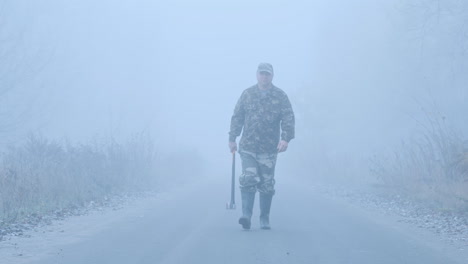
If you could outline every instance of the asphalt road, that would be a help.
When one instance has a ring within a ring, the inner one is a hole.
[[[259,263],[292,263],[343,264],[348,263],[371,264],[389,264],[416,263],[433,264],[468,263],[455,258],[452,252],[428,238],[392,220],[366,213],[343,202],[333,200],[316,193],[309,186],[290,182],[278,182],[277,194],[274,198],[271,218],[272,230],[260,230],[258,223],[258,200],[256,200],[252,230],[244,232],[236,222],[241,212],[240,203],[237,210],[225,210],[225,203],[229,197],[229,187],[217,180],[210,179],[202,184],[188,186],[146,201],[131,209],[124,209],[90,219],[85,217],[78,221],[107,222],[90,231],[86,229],[88,225],[82,222],[80,227],[76,229],[64,227],[63,236],[70,236],[75,238],[53,243],[51,238],[43,242],[37,256],[17,257],[17,263],[53,264],[57,263],[70,264],[109,263],[160,264],[179,263],[233,263],[238,264]],[[14,259],[8,259],[6,263],[15,263]]]

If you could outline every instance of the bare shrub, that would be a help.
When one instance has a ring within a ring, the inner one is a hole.
[[[446,118],[440,114],[426,112],[427,125],[421,124],[422,129],[421,133],[408,142],[402,142],[401,147],[391,155],[384,157],[375,155],[371,160],[371,171],[381,182],[385,186],[406,194],[419,200],[430,203],[441,208],[460,209],[468,207],[468,191],[467,156],[468,152],[463,141],[446,123]]]
[[[112,194],[145,190],[153,187],[157,184],[156,161],[156,152],[150,138],[144,134],[139,134],[122,144],[112,140],[105,142],[74,145],[57,143],[38,136],[30,136],[24,145],[17,147],[11,147],[2,155],[0,167],[0,220],[7,222],[15,221],[19,217],[29,214],[49,211],[72,206],[81,206],[88,202],[103,199]]]

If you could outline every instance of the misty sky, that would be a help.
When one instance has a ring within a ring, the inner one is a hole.
[[[368,152],[393,144],[410,135],[416,126],[412,117],[420,117],[420,105],[432,100],[426,91],[431,90],[444,111],[457,114],[458,108],[447,108],[456,100],[464,100],[466,94],[440,97],[441,84],[446,82],[448,73],[441,71],[443,60],[430,64],[433,58],[421,51],[421,38],[409,22],[401,1],[337,1],[178,1],[164,2],[145,0],[100,1],[82,0],[59,1],[55,0],[34,1],[17,0],[7,4],[6,36],[16,35],[7,32],[23,32],[24,53],[39,57],[45,65],[24,85],[35,89],[18,96],[35,107],[28,127],[49,137],[85,140],[95,135],[121,137],[140,131],[149,131],[161,147],[190,147],[206,153],[227,152],[227,134],[233,107],[242,91],[255,83],[255,70],[259,62],[271,62],[275,69],[274,83],[288,93],[297,117],[297,138],[291,146],[297,154],[311,152],[303,146],[326,152]],[[453,119],[467,121],[462,115],[453,115]]]

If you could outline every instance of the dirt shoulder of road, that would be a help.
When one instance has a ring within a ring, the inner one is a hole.
[[[358,188],[340,187],[323,184],[312,184],[314,191],[319,192],[337,201],[344,203],[363,214],[367,214],[373,219],[407,234],[427,245],[435,250],[444,251],[452,255],[455,260],[461,261],[461,263],[468,263],[468,212],[458,211],[444,211],[438,210],[430,206],[412,200],[407,197],[382,191],[372,187]]]
[[[4,235],[2,241],[0,241],[0,258],[3,263],[19,264],[31,262],[44,257],[60,253],[63,246],[84,240],[96,233],[111,227],[120,221],[125,221],[129,218],[134,218],[143,217],[144,211],[148,206],[156,201],[163,202],[167,198],[169,194],[164,192],[138,194],[116,197],[105,203],[93,204],[83,208],[65,210],[48,215],[41,216],[39,220],[30,220],[26,219],[19,223],[9,224],[10,232]]]

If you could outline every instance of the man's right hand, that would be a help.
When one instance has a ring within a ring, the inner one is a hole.
[[[235,142],[229,142],[229,148],[231,152],[232,153],[233,153],[237,151],[237,143]]]

